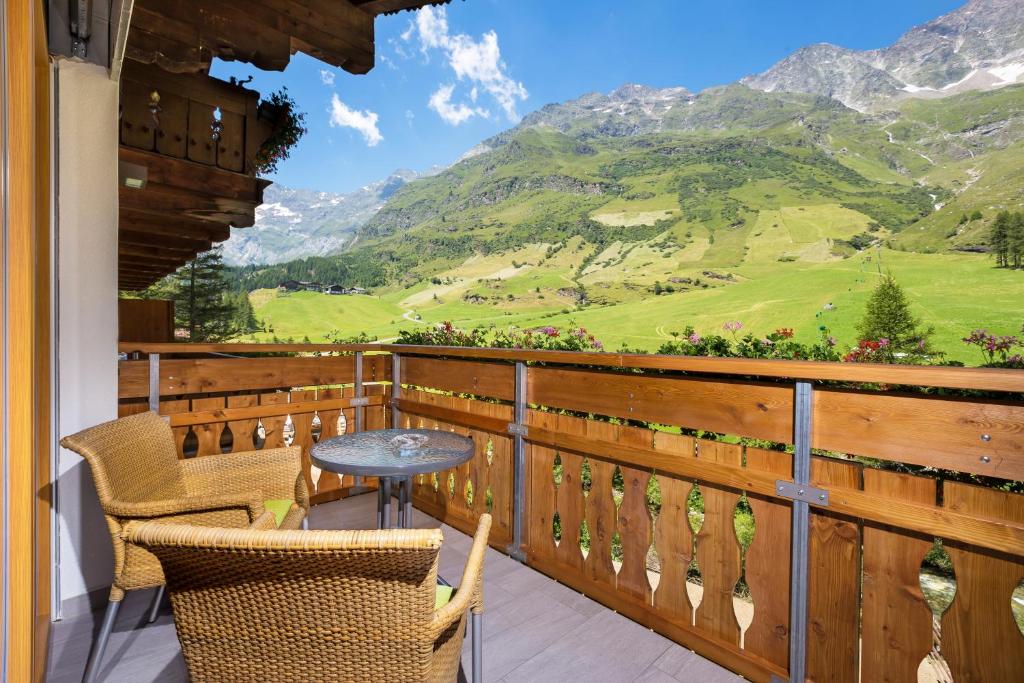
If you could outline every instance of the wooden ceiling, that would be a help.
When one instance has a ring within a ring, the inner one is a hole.
[[[374,65],[374,16],[445,3],[449,0],[135,0],[122,72],[120,160],[130,168],[145,167],[145,184],[139,190],[120,184],[119,255],[119,283],[122,290],[144,289],[230,235],[230,227],[251,227],[269,181],[256,178],[253,158],[271,131],[258,106],[259,93],[207,76],[213,58],[246,61],[263,70],[284,70],[293,54],[299,51],[354,74],[367,73]]]

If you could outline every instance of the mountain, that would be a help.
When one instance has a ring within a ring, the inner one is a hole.
[[[270,185],[265,191],[263,204],[257,208],[255,226],[232,230],[231,238],[223,245],[224,261],[230,265],[273,264],[309,256],[323,256],[336,253],[354,245],[356,230],[367,222],[398,189],[422,175],[407,169],[399,169],[385,179],[371,183],[351,193],[339,194],[292,188],[277,184]]]
[[[961,8],[910,30],[891,46],[877,50],[857,51],[829,44],[820,44],[802,48],[761,74],[745,77],[741,82],[749,87],[767,92],[787,91],[821,95],[835,98],[852,108],[863,111],[891,108],[894,101],[914,97],[943,97],[971,90],[992,89],[1024,81],[1024,3],[1019,0],[971,0]]]
[[[890,48],[863,53],[828,45],[807,46],[759,77],[694,93],[682,88],[656,88],[635,84],[541,107],[514,127],[480,143],[445,171],[401,185],[348,239],[342,255],[296,261],[273,268],[249,268],[240,274],[242,286],[252,291],[295,276],[393,291],[405,308],[440,307],[454,300],[506,309],[640,301],[668,281],[677,290],[723,286],[796,265],[867,258],[868,251],[883,246],[915,253],[984,251],[989,222],[998,210],[1024,206],[1024,84],[1013,85],[1024,25],[1020,1],[975,0],[963,8],[909,32]],[[1002,77],[998,89],[981,72]]]

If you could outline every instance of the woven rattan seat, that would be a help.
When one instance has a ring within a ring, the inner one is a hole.
[[[179,639],[192,681],[222,683],[226,681],[456,681],[468,611],[474,612],[474,675],[479,670],[478,619],[482,612],[482,572],[491,516],[482,514],[460,585],[448,603],[435,611],[438,557],[442,539],[441,530],[393,529],[370,531],[298,531],[221,529],[133,521],[124,532],[126,540],[155,554],[163,564]]]

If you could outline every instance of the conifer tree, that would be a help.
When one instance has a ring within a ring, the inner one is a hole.
[[[884,341],[884,355],[890,363],[902,359],[909,361],[919,357],[933,353],[927,343],[934,330],[921,328],[921,321],[912,314],[905,293],[892,275],[887,273],[878,284],[869,299],[864,317],[858,326],[859,337],[863,340]]]
[[[992,225],[990,240],[990,248],[995,256],[997,267],[1008,267],[1010,263],[1009,253],[1010,239],[1011,217],[1008,211],[1003,211],[998,214]]]
[[[220,246],[198,255],[194,260],[178,269],[170,278],[170,290],[175,302],[176,325],[188,329],[190,342],[216,342],[229,338],[233,332],[233,311],[228,295],[229,285],[225,278]]]

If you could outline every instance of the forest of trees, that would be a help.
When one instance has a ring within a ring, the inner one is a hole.
[[[1024,212],[1015,212],[1003,211],[996,216],[991,228],[990,247],[995,257],[997,266],[1018,269],[1024,267]]]

